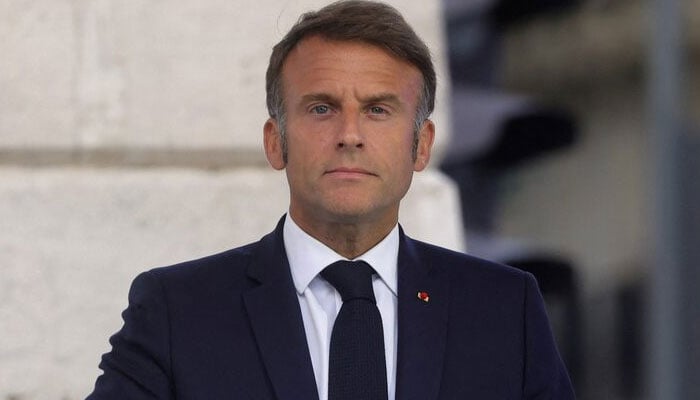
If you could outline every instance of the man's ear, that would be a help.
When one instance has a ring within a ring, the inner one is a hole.
[[[416,154],[416,158],[414,162],[414,171],[418,172],[424,170],[428,165],[431,156],[431,152],[434,140],[435,132],[435,124],[427,118],[423,123],[418,135],[418,142]]]
[[[282,139],[280,135],[279,126],[277,120],[270,118],[264,123],[264,147],[267,160],[274,169],[279,170],[284,169],[286,165],[283,152],[282,143]]]

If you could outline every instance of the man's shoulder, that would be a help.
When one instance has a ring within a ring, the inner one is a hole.
[[[467,253],[452,250],[429,243],[407,237],[407,241],[419,257],[425,262],[430,264],[432,268],[449,273],[451,277],[457,278],[462,277],[472,279],[476,278],[489,279],[514,279],[520,281],[530,275],[528,273],[510,266],[493,261],[474,256]]]
[[[200,271],[239,266],[247,263],[253,251],[258,243],[256,242],[216,253],[170,265],[153,268],[150,272],[156,275],[174,275],[195,273]]]
[[[257,241],[210,255],[172,265],[152,269],[147,273],[164,278],[196,278],[200,276],[217,276],[223,274],[229,276],[244,273],[252,262],[269,262],[275,259],[270,255],[284,250],[281,244],[281,229],[284,218],[283,217],[272,232],[265,235]]]
[[[489,308],[502,306],[509,310],[514,305],[521,304],[527,296],[528,290],[537,286],[535,279],[530,273],[509,266],[431,244],[419,241],[411,241],[420,263],[430,268],[428,273],[451,288],[452,299],[461,304],[489,304]]]
[[[242,281],[246,274],[251,261],[260,245],[260,241],[201,257],[175,264],[157,267],[146,271],[141,275],[149,275],[169,287],[205,287],[215,283]]]

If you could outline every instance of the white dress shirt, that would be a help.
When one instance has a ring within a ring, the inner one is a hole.
[[[324,268],[335,261],[348,260],[303,231],[288,215],[285,221],[283,231],[284,244],[301,309],[305,331],[320,400],[327,400],[330,340],[334,322],[342,303],[340,295],[333,286],[319,275]],[[399,238],[397,225],[383,240],[371,249],[353,260],[363,260],[372,266],[377,273],[373,278],[373,287],[383,326],[387,374],[388,400],[395,400],[395,377],[397,322],[397,265]]]

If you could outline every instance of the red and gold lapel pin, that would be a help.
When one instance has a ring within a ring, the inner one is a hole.
[[[428,293],[424,291],[420,291],[418,292],[417,293],[417,297],[418,299],[424,301],[422,302],[428,303],[430,299],[430,297]]]

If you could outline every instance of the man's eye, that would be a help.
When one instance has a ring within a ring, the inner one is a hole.
[[[386,110],[383,108],[379,106],[373,106],[369,108],[370,113],[375,114],[382,114],[386,113]]]
[[[330,107],[327,105],[317,105],[312,108],[312,112],[316,114],[325,114],[329,112],[330,111]]]

